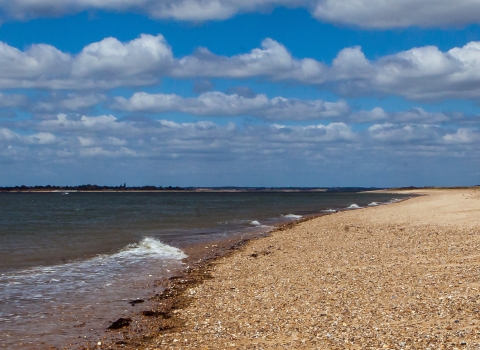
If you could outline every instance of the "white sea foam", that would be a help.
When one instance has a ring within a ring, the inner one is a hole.
[[[260,226],[261,225],[259,221],[255,220],[253,221],[251,221],[250,224],[254,226]]]
[[[288,214],[283,216],[286,218],[291,219],[299,219],[303,217],[300,215],[292,214]]]
[[[373,202],[369,204],[367,205],[369,206],[376,206],[381,205],[377,202]]]
[[[187,257],[181,249],[167,245],[156,239],[149,237],[145,237],[138,243],[127,245],[127,247],[123,249],[119,252],[110,257],[114,258],[127,257],[143,257],[162,258],[179,260],[183,259]]]
[[[90,322],[90,326],[96,327],[101,317],[104,324],[118,315],[119,310],[125,310],[124,301],[145,295],[144,286],[159,278],[171,276],[171,272],[182,267],[181,259],[187,256],[179,249],[163,243],[154,238],[147,237],[135,244],[131,244],[116,253],[110,255],[104,254],[87,260],[52,266],[40,267],[0,274],[0,283],[2,287],[1,300],[4,304],[0,310],[0,320],[17,330],[26,329],[33,334],[52,333],[58,330],[59,325],[69,325],[80,322]],[[90,321],[91,305],[95,305],[95,312],[101,315],[95,322]],[[45,318],[43,322],[36,322],[36,317],[41,314]],[[84,315],[78,319],[71,315]]]
[[[187,257],[182,250],[163,243],[156,239],[147,236],[138,243],[128,245],[120,251],[114,254],[109,255],[105,254],[87,260],[52,266],[30,268],[25,270],[2,274],[0,277],[0,284],[4,284],[11,287],[18,284],[30,286],[31,290],[35,290],[43,292],[39,294],[49,294],[54,295],[57,289],[69,290],[82,283],[94,283],[99,281],[108,280],[116,276],[121,276],[126,268],[138,266],[144,266],[150,261],[161,261],[163,265],[168,265],[172,263],[178,264],[180,260]],[[28,290],[18,290],[14,288],[6,291],[6,297],[25,293],[24,297],[28,298]],[[47,287],[52,283],[55,284],[56,288]]]
[[[394,203],[402,201],[402,199],[392,198],[394,199],[392,199],[386,203]]]
[[[337,212],[337,210],[331,209],[325,209],[327,210],[323,210],[320,212],[327,213],[333,213]]]
[[[356,209],[363,208],[361,207],[356,204],[352,204],[348,207],[346,208],[349,209]]]

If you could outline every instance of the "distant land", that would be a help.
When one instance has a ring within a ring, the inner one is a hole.
[[[0,192],[26,192],[30,193],[35,192],[112,192],[357,192],[379,190],[386,188],[362,187],[286,187],[237,187],[233,186],[219,187],[189,187],[169,186],[165,187],[159,186],[126,186],[126,184],[115,186],[103,186],[87,184],[88,185],[70,186],[56,186],[52,185],[42,186],[28,186],[0,187]],[[411,189],[415,187],[408,187],[407,189]]]

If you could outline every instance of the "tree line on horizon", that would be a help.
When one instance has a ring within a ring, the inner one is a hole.
[[[6,187],[0,187],[0,191],[22,191],[35,190],[70,191],[74,190],[87,191],[117,190],[159,190],[157,191],[166,190],[188,190],[185,188],[176,186],[174,187],[170,186],[166,187],[158,186],[135,186],[127,187],[126,184],[121,185],[117,186],[103,186],[87,184],[86,185],[70,186],[62,186],[50,185],[42,186],[38,185],[34,186],[26,186],[26,185]]]

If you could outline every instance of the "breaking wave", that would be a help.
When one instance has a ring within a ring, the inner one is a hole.
[[[299,219],[303,217],[300,215],[292,214],[288,214],[283,216],[285,217],[283,218],[294,219]]]

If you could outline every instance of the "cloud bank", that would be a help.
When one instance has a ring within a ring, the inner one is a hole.
[[[411,26],[429,27],[463,26],[473,23],[479,23],[480,3],[475,0],[458,0],[454,2],[447,0],[396,0],[395,2],[382,0],[219,0],[64,0],[0,0],[0,17],[3,21],[24,20],[41,17],[57,17],[87,11],[137,12],[156,19],[165,19],[181,21],[200,22],[212,20],[225,20],[238,14],[256,12],[265,12],[277,7],[304,8],[310,11],[313,16],[320,21],[350,26],[358,26],[364,28],[403,28]]]
[[[9,127],[0,125],[0,148],[5,156],[30,145],[45,145],[54,154],[68,156],[74,154],[81,156],[92,156],[98,154],[115,156],[121,154],[137,157],[156,157],[187,156],[216,153],[236,157],[241,156],[256,157],[258,153],[266,155],[272,152],[307,156],[313,152],[325,155],[334,150],[338,151],[352,147],[360,151],[370,151],[380,145],[386,150],[406,153],[426,147],[436,150],[438,156],[451,151],[450,146],[457,145],[480,153],[476,146],[480,138],[480,131],[475,128],[441,127],[437,125],[412,123],[395,124],[387,122],[373,124],[367,130],[355,130],[344,122],[333,122],[325,124],[294,125],[272,124],[245,124],[239,125],[231,122],[225,125],[218,124],[208,121],[181,123],[165,119],[159,120],[147,119],[138,121],[122,120],[111,114],[95,116],[59,114],[47,120],[35,120],[17,121]],[[41,152],[43,148],[34,148]]]
[[[118,96],[111,108],[131,112],[152,113],[179,112],[201,116],[249,116],[272,120],[314,120],[343,117],[350,112],[350,108],[345,101],[331,102],[325,102],[321,100],[305,100],[277,97],[270,99],[265,95],[261,94],[253,97],[244,97],[235,93],[229,95],[219,92],[202,93],[198,98],[186,98],[173,94],[151,94],[140,92],[127,99]]]
[[[455,47],[444,53],[434,46],[418,47],[371,61],[366,58],[360,47],[347,48],[341,51],[330,65],[309,58],[297,59],[281,44],[271,39],[265,39],[260,47],[248,53],[228,57],[216,55],[205,48],[198,49],[194,54],[180,58],[175,58],[170,47],[163,36],[141,35],[138,39],[123,43],[112,37],[89,45],[76,55],[64,53],[49,45],[37,44],[22,51],[0,42],[0,89],[32,88],[53,89],[109,89],[125,86],[144,86],[158,84],[162,77],[189,79],[206,79],[210,78],[239,79],[253,78],[296,83],[334,90],[342,96],[360,96],[397,95],[413,100],[478,99],[480,92],[480,42],[471,42],[462,47]]]
[[[292,178],[300,177],[302,186],[363,184],[408,185],[409,179],[430,185],[439,181],[454,184],[478,180],[480,153],[478,146],[480,131],[475,128],[441,127],[434,125],[408,123],[404,124],[376,123],[365,129],[357,130],[342,122],[302,125],[230,123],[223,125],[207,121],[180,123],[169,120],[123,120],[111,114],[94,116],[59,114],[47,120],[26,120],[0,125],[0,177],[6,185],[21,178],[24,183],[38,183],[43,177],[49,182],[65,183],[66,176],[73,182],[105,181],[105,173],[110,181],[136,181],[166,185],[166,181],[174,185],[204,185],[251,184],[278,185],[292,184]],[[453,176],[459,166],[464,170],[461,176]],[[445,161],[453,167],[444,167]]]

